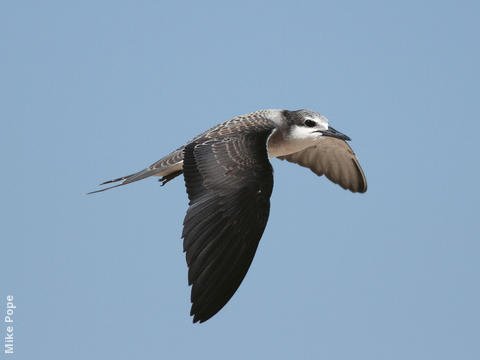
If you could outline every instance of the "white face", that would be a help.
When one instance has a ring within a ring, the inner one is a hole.
[[[270,157],[274,157],[291,154],[311,146],[322,139],[322,131],[326,131],[329,127],[327,118],[317,113],[309,112],[301,120],[287,129],[276,129],[270,138],[269,137],[268,149]]]
[[[300,142],[305,142],[309,144],[321,138],[322,136],[322,131],[328,130],[328,119],[324,116],[320,114],[307,114],[303,119],[303,123],[292,126],[289,133],[287,137],[289,141]]]

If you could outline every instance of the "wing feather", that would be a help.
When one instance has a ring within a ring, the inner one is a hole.
[[[266,142],[273,126],[265,126],[264,130],[240,134],[228,133],[215,138],[209,137],[197,139],[185,147],[184,155],[184,178],[190,202],[184,222],[183,236],[187,262],[189,269],[189,282],[192,286],[191,298],[192,304],[191,313],[194,317],[194,322],[204,322],[217,313],[234,294],[245,276],[252,261],[268,219],[270,203],[269,201],[273,186],[273,172],[267,155]]]
[[[326,137],[313,146],[292,154],[278,157],[280,159],[295,163],[310,169],[319,176],[325,175],[328,179],[344,188],[354,192],[364,193],[367,189],[367,183],[366,178],[355,154],[349,145],[343,140],[331,137]]]

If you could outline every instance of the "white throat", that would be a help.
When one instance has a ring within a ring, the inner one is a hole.
[[[265,112],[271,121],[275,122],[276,128],[268,138],[267,147],[269,157],[274,157],[283,156],[298,152],[315,144],[323,138],[321,131],[328,130],[328,119],[322,115],[308,110],[300,110],[302,119],[294,119],[294,124],[288,122],[293,119],[286,119],[281,110],[266,110]],[[306,124],[306,121],[312,121],[313,125]]]
[[[307,137],[301,136],[297,132],[293,131],[289,134],[285,136],[279,129],[275,129],[270,136],[267,143],[267,147],[268,153],[270,158],[288,155],[302,150],[313,145],[322,139],[322,136],[315,137]]]

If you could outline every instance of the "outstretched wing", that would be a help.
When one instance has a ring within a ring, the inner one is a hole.
[[[191,295],[193,322],[204,322],[214,315],[226,304],[236,291],[245,276],[252,261],[269,216],[270,198],[273,186],[273,171],[267,155],[266,141],[272,129],[266,128],[260,132],[256,131],[245,134],[228,134],[222,137],[213,139],[198,139],[186,146],[184,154],[184,175],[188,196],[190,200],[183,228],[184,249],[189,270],[188,281],[192,288]]]
[[[325,137],[315,145],[298,152],[289,155],[277,157],[280,159],[289,161],[311,169],[315,173],[320,176],[325,174],[328,179],[344,188],[354,192],[364,193],[367,189],[367,183],[366,178],[355,154],[349,145],[343,140],[331,137]]]

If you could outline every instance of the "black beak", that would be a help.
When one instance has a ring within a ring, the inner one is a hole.
[[[348,141],[352,140],[346,135],[340,132],[329,126],[328,130],[322,131],[320,132],[324,135],[322,136],[328,136],[336,138],[347,141]]]

